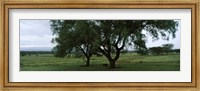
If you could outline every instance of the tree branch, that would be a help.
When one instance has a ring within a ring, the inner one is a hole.
[[[121,39],[121,31],[118,37],[117,42],[116,41],[115,46],[117,46]]]
[[[122,50],[124,48],[126,41],[127,37],[126,36],[123,40],[122,46],[118,49]]]
[[[78,46],[78,47],[87,58],[87,54],[81,46]]]
[[[107,54],[105,51],[104,49],[103,51],[103,49],[99,47],[99,49],[104,55],[108,55]]]

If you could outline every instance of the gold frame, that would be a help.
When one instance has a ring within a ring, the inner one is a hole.
[[[0,82],[0,90],[10,91],[15,90],[13,91],[20,90],[39,90],[37,91],[44,90],[48,90],[52,89],[59,90],[98,90],[114,90],[149,90],[158,91],[163,90],[180,91],[178,90],[187,91],[196,91],[200,90],[200,77],[199,73],[200,69],[200,61],[198,61],[199,57],[198,56],[199,49],[198,45],[199,35],[199,4],[200,2],[198,0],[182,1],[139,1],[123,1],[125,2],[119,1],[110,0],[106,1],[72,1],[74,0],[66,1],[60,1],[56,2],[48,1],[20,1],[20,0],[15,2],[13,1],[8,1],[4,0],[6,1],[0,1],[1,5],[1,15],[2,15],[1,19],[2,19],[1,23],[2,29],[1,27],[0,42],[1,53],[0,60],[0,77],[1,75]],[[110,83],[112,82],[106,83],[90,83],[92,82],[86,83],[84,82],[82,83],[38,83],[40,82],[35,83],[31,83],[25,82],[27,83],[9,82],[8,79],[8,57],[9,59],[8,52],[8,46],[9,48],[8,41],[9,41],[8,36],[9,31],[8,26],[9,26],[8,19],[9,9],[13,9],[11,8],[17,8],[21,9],[26,8],[33,8],[37,9],[48,8],[83,8],[134,8],[145,8],[143,9],[150,8],[159,8],[163,9],[168,8],[173,9],[180,8],[188,8],[192,10],[192,19],[191,17],[192,23],[192,77],[192,82],[172,82],[174,83],[168,82],[163,83],[159,82],[140,82],[118,83],[120,82],[114,83]],[[39,87],[37,88],[34,87]]]

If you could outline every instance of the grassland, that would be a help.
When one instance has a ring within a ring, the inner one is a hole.
[[[127,53],[125,54],[121,54],[120,58],[119,59],[116,63],[117,68],[111,69],[107,68],[109,67],[105,67],[105,64],[109,64],[108,63],[107,59],[103,56],[101,57],[97,57],[95,56],[91,57],[91,65],[88,67],[84,67],[85,63],[82,58],[67,57],[63,58],[57,58],[50,54],[44,54],[20,56],[20,71],[179,71],[180,69],[180,55],[178,54],[171,54],[155,56],[152,55],[142,56],[135,53]]]

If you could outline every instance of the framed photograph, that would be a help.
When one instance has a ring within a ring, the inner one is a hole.
[[[198,57],[199,1],[192,1],[188,2],[184,1],[170,2],[165,1],[161,2],[151,1],[144,2],[128,1],[123,2],[119,1],[93,1],[76,2],[70,1],[61,2],[45,1],[28,1],[24,2],[18,1],[14,2],[10,1],[1,1],[2,5],[2,28],[1,47],[3,56],[1,58],[1,80],[2,89],[9,89],[38,90],[44,89],[48,90],[52,89],[57,90],[108,90],[112,91],[117,90],[151,90],[159,91],[164,89],[169,90],[177,90],[187,91],[199,90],[199,65]]]

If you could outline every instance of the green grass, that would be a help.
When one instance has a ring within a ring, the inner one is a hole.
[[[129,53],[125,54],[121,54],[121,55],[119,59],[116,63],[116,68],[112,69],[108,69],[110,68],[104,66],[103,64],[108,64],[108,61],[104,56],[100,57],[93,56],[91,59],[90,66],[88,67],[84,67],[85,63],[82,58],[67,57],[63,58],[57,58],[50,54],[39,54],[38,56],[34,55],[28,56],[29,55],[20,57],[20,70],[23,71],[179,71],[180,69],[180,55],[178,54],[172,54],[155,56],[151,55],[144,56],[138,55],[134,53]]]

